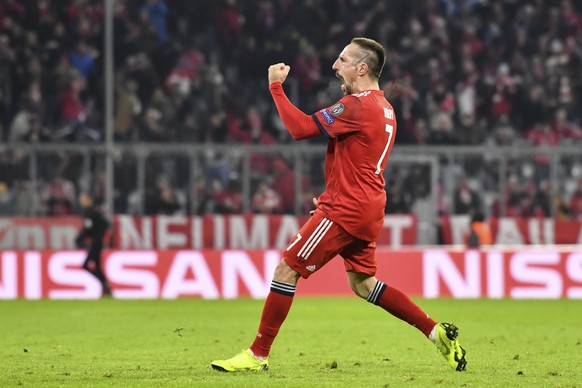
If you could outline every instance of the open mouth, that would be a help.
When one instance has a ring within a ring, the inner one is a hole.
[[[346,89],[346,85],[344,79],[337,73],[334,75],[339,79],[340,79],[342,83],[341,84],[341,89],[344,93]]]

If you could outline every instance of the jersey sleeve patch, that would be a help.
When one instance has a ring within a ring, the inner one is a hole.
[[[333,119],[332,114],[329,110],[324,108],[319,111],[324,119],[328,125],[332,124],[335,120]]]
[[[331,109],[330,112],[332,116],[337,116],[341,115],[344,111],[345,107],[344,104],[340,103],[338,103],[331,107]]]

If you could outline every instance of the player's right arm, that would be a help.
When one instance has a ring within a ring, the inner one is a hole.
[[[285,80],[289,72],[290,67],[283,64],[278,64],[269,67],[269,88],[274,101],[280,116],[285,126],[294,139],[298,140],[310,138],[322,135],[321,131],[311,116],[305,114],[299,109],[292,104],[285,94],[282,84]]]

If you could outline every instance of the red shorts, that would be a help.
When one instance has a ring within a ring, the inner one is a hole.
[[[283,253],[283,257],[286,263],[303,277],[307,278],[326,264],[338,254],[343,258],[346,271],[350,271],[367,274],[371,276],[375,275],[377,266],[375,257],[376,243],[358,239],[350,235],[339,225],[315,213],[302,227]]]

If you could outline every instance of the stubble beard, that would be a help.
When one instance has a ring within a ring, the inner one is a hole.
[[[336,72],[336,77],[340,79],[342,82],[341,87],[340,85],[341,90],[345,96],[352,94],[352,89],[351,85],[348,85],[348,84],[344,78],[342,77],[337,73]]]
[[[344,95],[345,96],[353,94],[351,86],[348,86],[347,83],[343,82],[341,86],[341,89]]]

